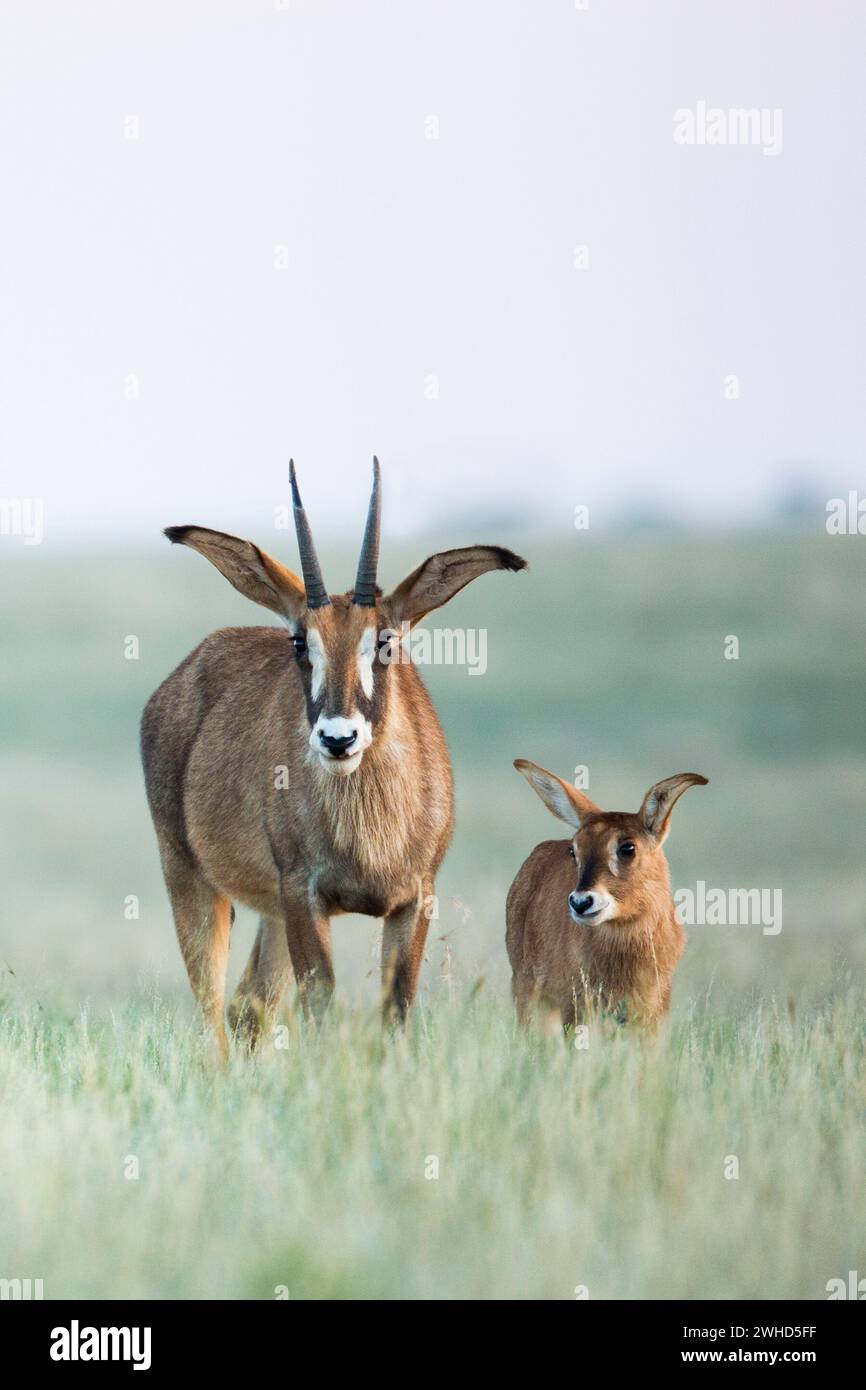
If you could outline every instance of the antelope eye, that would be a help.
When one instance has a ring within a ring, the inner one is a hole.
[[[569,848],[570,855],[573,859],[576,858],[574,846],[572,844]]]
[[[303,634],[298,633],[293,636],[293,642],[294,650],[297,656],[303,656],[307,651],[307,641]]]
[[[636,851],[636,847],[634,841],[624,841],[618,847],[618,853],[620,857],[628,859],[634,857]]]

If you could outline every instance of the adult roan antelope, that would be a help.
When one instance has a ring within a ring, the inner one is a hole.
[[[520,1021],[527,1024],[536,1012],[569,1028],[596,1009],[653,1029],[669,1009],[673,972],[685,944],[685,932],[676,915],[667,863],[662,847],[668,833],[672,808],[689,786],[707,784],[705,776],[683,772],[652,785],[637,813],[605,813],[584,792],[530,761],[519,759],[514,764],[551,812],[576,830],[572,840],[547,841],[536,846],[519,871],[509,891],[506,909],[506,942],[513,973],[512,990]]]
[[[255,946],[229,1010],[230,1024],[252,1044],[271,1020],[293,973],[305,1007],[319,1017],[334,988],[329,919],[350,911],[384,918],[382,961],[384,1015],[403,1018],[415,995],[436,873],[451,838],[453,819],[452,772],[443,732],[419,672],[396,648],[402,634],[486,571],[524,569],[526,562],[506,548],[480,545],[433,554],[384,598],[376,582],[380,527],[380,472],[374,459],[373,487],[353,591],[328,595],[291,464],[293,509],[303,580],[249,541],[197,526],[170,527],[164,534],[204,555],[239,592],[280,616],[288,627],[226,628],[207,637],[155,691],[143,713],[141,742],[147,792],[182,954],[196,998],[224,1056],[228,1049],[224,1018],[226,966],[234,900],[261,914]]]

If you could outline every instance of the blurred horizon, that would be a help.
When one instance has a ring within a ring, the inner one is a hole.
[[[796,474],[743,517],[707,512],[690,518],[647,500],[639,503],[615,498],[600,507],[577,503],[571,513],[561,510],[557,521],[548,510],[534,508],[534,498],[509,500],[498,494],[487,504],[440,503],[429,515],[406,515],[388,502],[389,474],[385,471],[382,540],[386,563],[388,544],[442,544],[443,549],[468,540],[501,544],[510,532],[540,540],[573,538],[576,545],[594,534],[629,537],[646,533],[725,535],[826,534],[829,502],[840,498],[846,505],[850,491],[866,501],[866,492],[845,486],[824,493],[816,479]],[[108,534],[55,526],[55,518],[42,499],[24,499],[25,530],[2,535],[3,553],[9,558],[22,551],[76,555],[87,549],[100,554],[150,552],[167,525],[198,524],[245,536],[279,552],[284,559],[297,549],[294,527],[289,515],[288,480],[284,497],[256,511],[238,501],[220,506],[209,504],[205,494],[203,504],[177,516],[168,511],[162,524],[145,527],[140,523],[128,533],[113,524]],[[320,517],[313,502],[307,503],[308,486],[301,477],[305,504],[317,544],[333,554],[341,552],[350,567],[354,559],[353,547],[361,543],[367,497],[360,496],[357,517],[335,527],[319,497]],[[42,539],[37,543],[25,540],[35,501],[43,503],[39,517]],[[579,508],[583,515],[579,523],[574,516]]]

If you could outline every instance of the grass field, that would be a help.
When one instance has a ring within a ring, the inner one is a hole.
[[[488,629],[488,673],[436,667],[427,674],[452,749],[457,786],[457,833],[443,872],[418,1007],[406,1038],[383,1042],[377,1024],[376,923],[344,918],[334,928],[339,1007],[319,1036],[284,1014],[288,1041],[215,1077],[205,1062],[170,920],[137,762],[137,717],[150,691],[201,637],[218,626],[260,619],[199,557],[156,545],[146,554],[81,559],[40,548],[4,553],[3,769],[0,796],[3,886],[0,935],[0,1278],[43,1278],[46,1297],[272,1297],[284,1285],[291,1297],[570,1298],[584,1285],[592,1298],[825,1297],[826,1280],[866,1267],[860,1212],[866,1155],[864,1039],[866,728],[861,542],[800,534],[691,536],[645,532],[615,538],[497,536],[529,556],[533,574],[482,579],[448,608],[447,623]],[[754,926],[694,927],[675,985],[672,1023],[656,1045],[593,1033],[588,1049],[515,1035],[503,942],[505,890],[526,853],[557,828],[510,765],[524,755],[562,772],[588,765],[591,795],[611,809],[635,809],[651,781],[688,768],[711,778],[678,806],[668,848],[674,885],[783,889],[784,925],[776,936]],[[385,581],[396,580],[430,549],[476,538],[451,534],[387,557]],[[230,974],[240,974],[255,924],[240,912]],[[739,661],[722,657],[729,634],[740,637]],[[128,636],[139,638],[138,660],[124,659]]]
[[[858,988],[800,1016],[768,1003],[722,1019],[697,1006],[657,1047],[592,1034],[586,1050],[520,1038],[502,1006],[462,997],[417,1014],[406,1038],[383,1043],[376,1019],[342,1011],[319,1036],[295,1029],[285,1050],[269,1047],[256,1063],[236,1059],[227,1075],[212,1075],[184,1017],[158,1002],[100,1018],[11,1012],[3,1024],[0,1063],[6,1117],[0,1133],[4,1195],[2,1221],[4,1270],[44,1279],[46,1296],[274,1298],[283,1287],[291,1298],[571,1298],[583,1286],[590,1298],[825,1297],[826,1281],[863,1266],[862,1224],[856,1220],[866,1159],[863,992]]]

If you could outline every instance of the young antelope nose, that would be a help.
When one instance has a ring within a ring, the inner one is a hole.
[[[592,893],[584,893],[572,892],[569,896],[569,904],[573,912],[577,915],[584,915],[593,911],[595,906],[595,895]]]
[[[349,734],[344,736],[330,735],[324,732],[320,732],[319,736],[321,744],[327,752],[333,756],[338,757],[350,749],[357,739],[357,731],[353,731]]]

